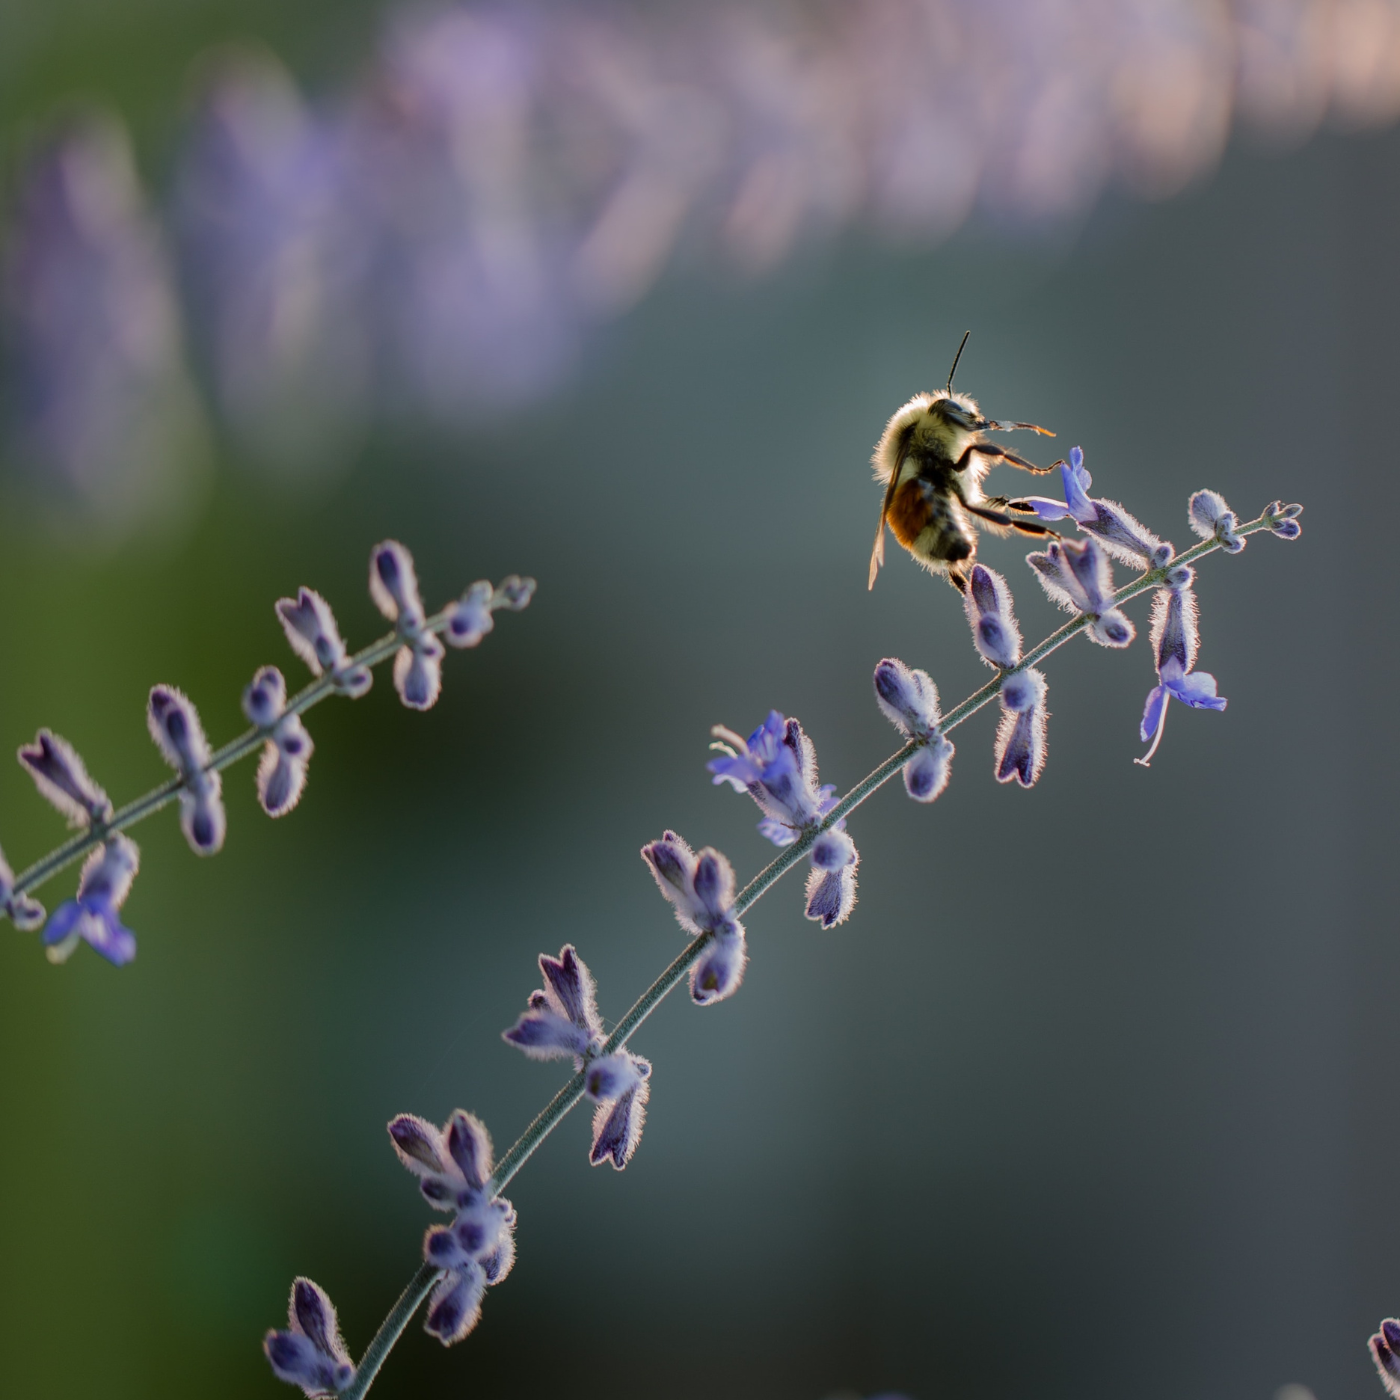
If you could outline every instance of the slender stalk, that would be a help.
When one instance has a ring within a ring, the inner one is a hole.
[[[911,740],[850,789],[818,825],[811,827],[747,883],[735,899],[735,914],[742,915],[808,852],[818,836],[842,819],[899,772],[921,745]],[[502,1157],[490,1181],[493,1194],[502,1191],[538,1147],[584,1095],[585,1074],[581,1069],[563,1086]],[[362,1400],[384,1360],[439,1273],[423,1263],[373,1339],[354,1382],[344,1394],[348,1400]],[[695,937],[627,1011],[606,1041],[601,1054],[610,1054],[622,1047],[662,1000],[683,980],[712,937],[708,933]],[[1062,626],[1026,653],[1017,665],[1002,671],[949,712],[942,720],[941,731],[946,733],[997,698],[1006,677],[1036,664],[1082,631],[1092,619],[1083,614]],[[1204,541],[1172,559],[1166,568],[1149,570],[1113,594],[1115,606],[1163,584],[1167,570],[1189,564],[1221,548],[1214,539]],[[1235,529],[1240,537],[1273,527],[1276,521],[1267,514]]]
[[[117,831],[131,827],[175,801],[187,780],[176,775],[120,808],[106,822],[92,823],[19,874],[13,887],[15,895],[29,893]],[[259,750],[276,726],[252,727],[216,751],[205,768],[206,772],[222,771]],[[302,714],[337,691],[335,676],[325,674],[313,681],[289,700],[284,713]],[[366,666],[371,668],[393,655],[405,643],[396,630],[376,640],[347,660],[346,667]],[[455,604],[426,619],[422,631],[434,633],[446,631]]]

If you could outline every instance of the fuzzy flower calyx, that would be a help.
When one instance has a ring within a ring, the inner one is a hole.
[[[274,606],[290,646],[316,676],[330,675],[340,693],[356,698],[367,692],[372,683],[372,672],[366,667],[351,664],[346,646],[339,633],[333,612],[324,598],[314,590],[303,586],[295,599],[281,598]]]
[[[1201,538],[1216,540],[1224,551],[1232,554],[1242,552],[1248,541],[1237,534],[1238,519],[1234,511],[1230,510],[1223,497],[1214,491],[1202,490],[1193,494],[1188,501],[1188,518],[1191,530]]]
[[[972,569],[964,599],[964,606],[978,652],[989,665],[1002,670],[1018,664],[1021,654],[1021,639],[1014,613],[1012,596],[1005,579],[999,574],[978,563]]]
[[[664,897],[672,904],[679,922],[688,933],[709,936],[709,942],[690,970],[690,992],[695,1003],[706,1006],[734,994],[742,980],[747,960],[745,932],[734,913],[735,881],[731,863],[720,853],[708,847],[696,854],[677,833],[667,830],[661,839],[642,847],[641,854]]]
[[[480,1120],[460,1109],[453,1112],[443,1130],[413,1115],[401,1114],[387,1125],[391,1140],[402,1163],[419,1178],[422,1195],[437,1209],[456,1212],[451,1225],[431,1227],[424,1239],[424,1259],[445,1271],[429,1300],[424,1329],[448,1346],[464,1338],[478,1322],[485,1288],[503,1280],[514,1261],[515,1211],[507,1200],[491,1194],[493,1150],[489,1134]]]
[[[139,866],[139,849],[132,840],[116,832],[90,854],[81,872],[77,896],[56,908],[41,936],[50,962],[63,963],[83,940],[104,958],[118,966],[128,963],[136,956],[136,936],[119,922],[118,914],[129,893]]]
[[[396,653],[393,672],[395,687],[403,703],[410,708],[425,710],[435,705],[441,690],[441,662],[445,652],[437,637],[424,629],[426,619],[411,553],[397,541],[387,540],[373,547],[370,566],[370,590],[372,598],[379,610],[396,625],[396,630],[405,644]]]
[[[262,1347],[276,1376],[287,1383],[300,1386],[308,1397],[341,1393],[353,1382],[355,1370],[340,1335],[336,1312],[327,1294],[310,1279],[298,1277],[293,1283],[289,1304],[289,1327],[287,1331],[268,1330]]]
[[[876,665],[873,678],[877,702],[882,712],[905,738],[921,743],[921,748],[904,764],[903,775],[907,793],[916,801],[927,803],[934,801],[947,786],[955,746],[940,732],[941,718],[937,688],[925,671],[912,669],[896,658],[885,658]]]
[[[596,1002],[596,987],[591,974],[571,944],[564,947],[556,958],[544,953],[538,958],[545,985],[530,995],[526,1009],[515,1025],[503,1033],[503,1038],[533,1059],[573,1058],[576,1070],[585,1072],[584,1092],[598,1104],[594,1119],[590,1161],[594,1166],[609,1160],[618,1171],[626,1166],[640,1140],[650,1091],[651,1063],[622,1049],[604,1055],[604,1033]]]
[[[1000,697],[1003,712],[995,740],[995,776],[1000,784],[1015,780],[1022,788],[1030,788],[1039,777],[1044,765],[1046,750],[1046,683],[1044,675],[1033,667],[1007,675],[1001,686]]]
[[[527,606],[536,588],[535,579],[509,575],[496,588],[487,580],[479,580],[473,583],[450,609],[444,637],[448,644],[459,648],[474,647],[494,628],[493,611],[503,609],[518,612]]]
[[[1045,552],[1028,555],[1027,560],[1050,599],[1067,610],[1084,614],[1091,619],[1086,633],[1092,641],[1110,648],[1126,648],[1136,635],[1133,624],[1114,604],[1111,564],[1107,554],[1094,538],[1079,542],[1069,540],[1052,543]]]
[[[299,715],[286,712],[286,684],[280,670],[272,665],[260,669],[243,693],[242,707],[247,718],[268,736],[256,774],[256,787],[260,804],[270,817],[280,817],[295,807],[305,787],[309,760],[314,750],[314,744]]]
[[[1269,505],[1264,513],[1269,518],[1271,533],[1282,539],[1295,540],[1301,535],[1301,526],[1297,518],[1305,508],[1300,504],[1292,504],[1286,505],[1281,501],[1276,500]]]
[[[111,818],[114,809],[105,791],[89,775],[81,758],[67,741],[47,729],[40,729],[33,743],[20,746],[17,755],[19,762],[28,771],[40,793],[76,828],[101,825]]]
[[[214,854],[220,850],[225,839],[226,819],[221,793],[222,781],[220,773],[209,768],[212,755],[195,707],[183,693],[174,687],[159,685],[151,690],[148,703],[148,726],[153,740],[168,764],[180,775],[183,784],[179,793],[181,829],[192,849],[198,854]]]

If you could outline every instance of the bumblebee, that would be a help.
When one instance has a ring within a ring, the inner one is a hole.
[[[1049,437],[1055,434],[1035,424],[987,420],[972,397],[953,391],[953,378],[969,333],[964,335],[942,393],[918,393],[892,415],[872,455],[876,478],[886,487],[867,581],[872,590],[884,557],[884,532],[887,523],[902,546],[924,567],[945,577],[965,594],[981,528],[1003,535],[1013,531],[1038,538],[1056,534],[1036,522],[1028,503],[983,495],[980,484],[995,462],[1002,461],[1030,472],[1044,475],[1055,468],[1038,466],[984,437],[985,432],[1024,429]],[[1031,518],[1017,518],[1016,511],[1025,511]]]

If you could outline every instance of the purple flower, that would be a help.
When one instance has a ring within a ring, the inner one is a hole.
[[[807,881],[805,916],[827,928],[841,924],[849,917],[856,899],[856,878],[859,856],[854,843],[846,832],[844,818],[816,838],[811,851],[812,868]]]
[[[43,906],[26,894],[18,894],[14,892],[15,877],[12,869],[0,850],[0,914],[9,917],[16,928],[22,931],[31,931],[41,926],[46,916]]]
[[[174,687],[159,685],[151,690],[148,703],[148,725],[152,738],[166,760],[181,776],[183,783],[179,796],[182,830],[192,849],[202,855],[217,853],[223,845],[226,829],[226,818],[221,796],[221,774],[209,768],[212,756],[195,707],[183,693]]]
[[[1014,779],[1023,789],[1032,786],[1040,775],[1045,762],[1045,736],[1047,713],[1045,706],[1046,682],[1041,672],[1031,668],[1008,675],[1003,683],[1000,696],[1003,712],[995,740],[996,777],[998,782],[1005,783]]]
[[[903,773],[906,790],[914,800],[927,803],[936,799],[947,785],[955,746],[939,731],[941,720],[937,688],[925,671],[909,668],[897,658],[885,658],[878,663],[874,673],[874,684],[877,701],[882,712],[907,739],[921,741],[923,746],[904,765]]]
[[[817,786],[816,750],[797,719],[786,719],[774,709],[763,724],[746,740],[720,725],[711,730],[718,742],[711,746],[724,755],[707,763],[716,785],[728,781],[737,792],[749,792],[766,816],[757,829],[780,848],[792,844],[806,828],[816,825],[836,804],[834,785]]]
[[[1092,641],[1110,648],[1125,648],[1135,637],[1134,625],[1114,604],[1111,565],[1108,556],[1094,538],[1082,542],[1062,541],[1050,544],[1046,552],[1028,555],[1027,560],[1049,597],[1066,610],[1085,614],[1092,619],[1086,633]]]
[[[1188,503],[1188,518],[1191,530],[1202,539],[1215,539],[1225,551],[1233,554],[1241,552],[1248,541],[1237,534],[1238,518],[1219,494],[1208,489],[1193,493]]]
[[[276,1376],[287,1383],[300,1386],[308,1397],[343,1392],[352,1382],[356,1371],[340,1336],[336,1312],[327,1294],[310,1279],[299,1277],[294,1281],[289,1302],[289,1329],[285,1331],[268,1330],[262,1347]]]
[[[516,1213],[508,1201],[491,1193],[493,1149],[488,1131],[478,1119],[460,1109],[454,1112],[443,1129],[407,1113],[396,1117],[387,1125],[395,1150],[403,1164],[420,1179],[421,1193],[437,1209],[456,1212],[452,1225],[431,1227],[424,1239],[424,1259],[445,1271],[429,1299],[424,1329],[448,1346],[463,1339],[478,1322],[483,1289],[504,1279],[513,1262]]]
[[[41,794],[67,818],[71,827],[83,827],[105,823],[112,816],[113,808],[107,794],[89,775],[79,755],[65,740],[46,729],[40,729],[33,744],[20,746],[17,755],[20,762],[29,772]]]
[[[649,1093],[650,1063],[622,1049],[603,1056],[604,1033],[596,1004],[596,987],[591,974],[571,944],[564,947],[557,958],[542,953],[539,960],[545,986],[528,997],[527,1009],[514,1026],[502,1034],[505,1040],[536,1060],[573,1057],[575,1068],[585,1072],[585,1093],[597,1103],[590,1160],[593,1166],[610,1159],[617,1170],[625,1167],[640,1139]]]
[[[974,644],[985,661],[996,668],[1004,669],[1017,665],[1021,652],[1021,638],[1014,614],[1012,597],[1004,577],[980,564],[975,564],[972,570],[964,599],[965,610],[973,633]]]
[[[1369,1339],[1369,1348],[1382,1384],[1388,1395],[1400,1400],[1400,1321],[1390,1318],[1381,1321],[1380,1330]]]
[[[709,941],[690,971],[690,992],[696,1004],[707,1005],[731,996],[741,983],[747,960],[745,932],[734,913],[735,880],[731,865],[722,854],[707,846],[697,855],[677,833],[667,830],[661,839],[642,847],[641,854],[653,874],[664,897],[673,905],[678,920],[688,933],[709,936]]]
[[[1168,700],[1175,698],[1192,708],[1224,710],[1228,702],[1217,694],[1217,681],[1211,674],[1192,672],[1198,648],[1197,611],[1195,596],[1188,586],[1158,589],[1154,601],[1151,637],[1156,657],[1159,684],[1149,692],[1140,728],[1142,742],[1152,741],[1148,753],[1134,761],[1144,767],[1149,766],[1163,735]]]
[[[1273,501],[1265,511],[1271,522],[1271,533],[1286,540],[1295,540],[1301,535],[1301,527],[1297,519],[1304,509],[1301,504],[1284,505],[1281,501]]]
[[[424,630],[425,616],[411,553],[397,541],[387,540],[376,546],[371,554],[370,591],[373,600],[384,615],[396,623],[396,630],[405,643],[395,655],[394,682],[403,704],[424,711],[435,704],[441,689],[441,664],[444,648],[436,636]]]
[[[577,1068],[581,1067],[584,1057],[598,1052],[603,1042],[603,1029],[596,1005],[596,987],[590,972],[571,945],[565,945],[557,958],[542,953],[538,961],[544,978],[544,988],[530,995],[527,1010],[513,1027],[503,1033],[503,1039],[520,1049],[530,1058],[542,1060],[573,1057]]]
[[[87,942],[96,952],[117,966],[127,964],[136,956],[136,938],[116,917],[127,897],[139,867],[139,849],[132,840],[116,832],[91,854],[82,869],[77,896],[56,908],[41,936],[50,962],[64,963],[81,941]]]
[[[372,674],[367,667],[350,665],[346,646],[340,636],[333,613],[325,599],[312,589],[302,586],[296,599],[282,598],[274,606],[290,645],[316,676],[330,673],[339,692],[355,698],[365,694],[372,684]]]
[[[85,510],[91,522],[112,535],[127,529],[148,512],[169,517],[189,502],[189,485],[208,461],[202,420],[182,362],[179,314],[163,240],[147,208],[125,130],[109,116],[92,114],[61,122],[40,141],[19,175],[5,250],[1,317],[8,344],[6,385],[13,434],[7,455],[50,498],[63,498]]]
[[[493,611],[500,609],[520,611],[528,605],[536,588],[536,581],[532,578],[509,575],[495,589],[488,580],[479,580],[472,584],[449,610],[445,639],[451,645],[461,648],[475,647],[494,626]]]
[[[649,1062],[626,1051],[619,1051],[613,1055],[590,1062],[586,1070],[586,1092],[598,1102],[592,1125],[593,1139],[589,1161],[595,1166],[609,1160],[617,1171],[624,1169],[635,1151],[644,1126],[646,1105],[649,1099],[651,1066]]]
[[[286,685],[279,668],[268,666],[260,669],[243,694],[242,707],[250,722],[269,733],[255,776],[259,801],[267,815],[275,818],[287,813],[298,803],[306,782],[309,760],[314,750],[314,744],[299,715],[286,712]]]
[[[1071,450],[1069,462],[1058,464],[1066,501],[1060,502],[1042,497],[1028,497],[1026,502],[1039,518],[1049,521],[1071,518],[1084,530],[1097,536],[1112,555],[1125,563],[1138,567],[1161,567],[1173,554],[1172,548],[1158,539],[1116,502],[1091,498],[1088,494],[1093,478],[1084,466],[1082,449],[1077,446]]]

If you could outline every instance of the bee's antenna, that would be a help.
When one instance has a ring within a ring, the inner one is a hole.
[[[963,337],[949,373],[945,393],[951,394],[954,375],[962,353],[970,334],[970,330],[968,330]]]

